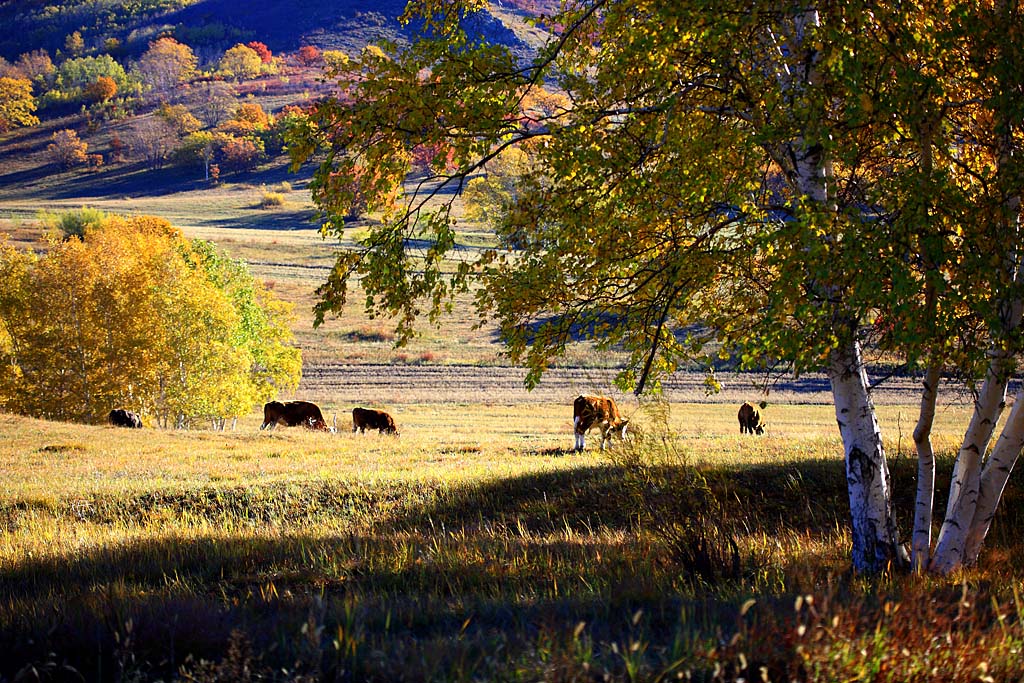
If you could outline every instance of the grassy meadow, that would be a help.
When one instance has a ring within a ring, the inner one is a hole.
[[[758,400],[756,377],[720,375],[726,391],[705,398],[699,376],[666,391],[671,403],[642,406],[616,393],[637,437],[606,454],[592,434],[585,454],[572,453],[571,397],[605,390],[621,356],[580,345],[529,395],[497,345],[493,326],[477,324],[464,299],[455,315],[398,350],[387,321],[367,319],[356,282],[349,311],[313,330],[311,307],[340,242],[322,239],[308,221],[312,211],[302,179],[291,179],[284,206],[263,208],[260,197],[282,189],[283,174],[139,193],[81,171],[61,194],[56,183],[0,188],[0,229],[21,245],[36,244],[42,232],[38,213],[92,205],[111,211],[165,215],[189,234],[216,242],[295,308],[294,331],[304,359],[304,379],[293,397],[317,400],[339,434],[290,429],[259,432],[260,414],[243,415],[234,432],[127,430],[0,415],[0,681],[446,681],[1019,680],[1024,633],[1020,597],[1024,568],[1024,499],[1012,478],[979,568],[947,578],[859,577],[850,573],[847,493],[835,417],[820,377],[770,394],[765,437],[740,436],[735,413],[740,400]],[[876,393],[903,534],[909,533],[916,467],[911,436],[917,404],[911,380],[901,390]],[[934,433],[940,460],[937,511],[941,516],[951,463],[969,411],[964,395],[944,393]],[[349,411],[356,404],[384,407],[396,417],[400,437],[350,434]],[[473,250],[487,238],[470,224],[460,241]]]
[[[234,432],[175,432],[64,424],[0,414],[0,472],[0,653],[0,679],[9,680],[737,680],[947,680],[1016,680],[1024,634],[1018,617],[1024,521],[1019,488],[1011,484],[981,569],[944,580],[850,576],[843,467],[829,405],[772,405],[772,434],[758,438],[738,435],[732,405],[679,404],[634,414],[641,437],[610,452],[573,454],[567,405],[407,404],[394,409],[402,434],[396,437],[351,434],[343,417],[337,435],[285,428],[260,433],[258,416],[248,416]],[[905,439],[888,443],[903,529],[908,529],[915,466]],[[940,478],[946,480],[964,407],[951,406],[941,411],[936,443],[943,454]],[[897,440],[907,407],[880,408],[886,433]]]

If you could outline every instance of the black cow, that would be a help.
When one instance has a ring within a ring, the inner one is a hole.
[[[314,403],[303,401],[292,401],[285,403],[272,401],[265,404],[264,409],[265,419],[260,429],[272,428],[279,424],[287,426],[303,426],[315,430],[330,431],[322,415],[320,408]]]
[[[352,410],[353,432],[364,432],[368,429],[376,429],[383,434],[399,434],[392,416],[384,411],[357,407]]]
[[[738,414],[738,419],[741,433],[764,434],[765,423],[761,421],[761,417],[759,411],[750,403],[744,402],[739,409]]]
[[[108,422],[112,425],[119,427],[132,428],[142,428],[143,426],[140,416],[135,412],[124,409],[112,409],[108,416]]]

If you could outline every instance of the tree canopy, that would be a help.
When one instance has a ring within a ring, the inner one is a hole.
[[[40,120],[35,116],[36,102],[32,94],[32,84],[28,79],[5,77],[0,77],[0,133],[16,127],[36,125]]]
[[[166,221],[157,218],[98,215],[92,211],[88,221],[60,221],[81,228],[82,235],[54,236],[42,253],[19,250],[8,244],[0,244],[0,349],[3,371],[0,381],[0,404],[7,410],[46,418],[100,422],[113,407],[134,408],[163,427],[186,427],[206,419],[217,420],[246,413],[284,389],[295,388],[302,366],[288,327],[289,308],[256,283],[243,264],[225,257],[207,242],[186,239]]]
[[[497,321],[511,357],[528,365],[530,384],[580,336],[631,352],[619,382],[639,392],[655,388],[659,377],[703,353],[710,341],[745,368],[785,367],[797,373],[823,369],[832,383],[850,487],[855,566],[873,570],[902,560],[881,436],[870,397],[863,349],[885,350],[913,369],[953,369],[971,382],[990,375],[993,401],[1005,388],[1020,341],[1019,222],[1022,26],[1019,8],[1012,4],[827,2],[804,6],[652,0],[583,0],[569,3],[544,25],[558,27],[530,62],[464,31],[460,18],[481,4],[467,0],[426,0],[410,3],[426,34],[408,48],[368,49],[340,76],[341,96],[323,102],[293,131],[291,151],[296,163],[323,152],[312,189],[332,231],[343,231],[355,205],[377,218],[359,250],[343,253],[321,291],[320,316],[345,304],[347,279],[359,275],[370,312],[395,316],[402,339],[412,334],[421,309],[434,318],[451,306],[456,293],[473,288],[481,315]],[[454,274],[445,262],[458,240],[450,198],[468,188],[483,196],[498,242],[472,262],[457,254]],[[428,177],[407,185],[415,149],[439,149]],[[478,179],[495,171],[502,182],[481,186]],[[969,432],[964,447],[986,450]]]

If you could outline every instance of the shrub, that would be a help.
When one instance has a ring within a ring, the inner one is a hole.
[[[284,195],[277,192],[263,192],[259,206],[262,208],[268,208],[284,206],[286,202]]]
[[[69,211],[59,214],[53,214],[47,213],[42,215],[42,221],[47,227],[59,230],[66,237],[76,236],[83,237],[88,229],[101,227],[111,216],[98,208],[84,206],[76,211]]]
[[[69,168],[85,163],[87,159],[88,144],[80,140],[77,133],[70,129],[64,129],[53,133],[51,142],[46,149],[52,160],[65,168]]]
[[[738,581],[753,575],[767,564],[767,558],[752,552],[742,553],[736,538],[743,536],[743,521],[735,518],[721,501],[712,484],[701,469],[691,464],[686,453],[681,450],[677,439],[667,431],[667,412],[664,419],[658,419],[660,406],[655,404],[653,412],[657,426],[647,425],[643,433],[635,428],[633,438],[622,448],[613,451],[614,462],[623,468],[625,490],[636,509],[636,513],[662,541],[669,560],[677,564],[686,576],[696,584],[713,585],[728,581]]]
[[[299,63],[305,66],[313,66],[320,62],[322,58],[322,54],[319,48],[311,45],[304,45],[298,49],[296,57]]]

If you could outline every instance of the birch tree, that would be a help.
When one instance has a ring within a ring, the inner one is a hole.
[[[357,203],[377,219],[357,250],[342,253],[319,293],[318,319],[346,305],[348,278],[360,276],[369,313],[395,316],[400,343],[413,334],[421,311],[434,320],[452,307],[455,295],[473,288],[481,319],[496,320],[511,358],[528,366],[528,386],[579,336],[630,352],[619,383],[642,394],[715,338],[748,369],[784,362],[796,373],[822,369],[830,379],[849,488],[853,566],[876,572],[907,561],[893,516],[891,484],[866,370],[865,344],[879,344],[927,371],[916,438],[922,472],[914,546],[916,566],[948,572],[942,534],[933,562],[930,551],[933,460],[928,436],[942,370],[955,368],[969,377],[986,376],[965,445],[951,502],[977,487],[982,461],[1019,337],[1016,224],[1019,207],[1006,193],[1019,182],[1015,155],[1020,41],[992,53],[979,32],[999,23],[989,35],[1020,35],[1018,10],[966,2],[887,5],[869,2],[791,4],[640,0],[571,1],[545,25],[560,27],[529,63],[462,30],[460,17],[487,4],[468,0],[417,0],[407,10],[421,19],[429,34],[404,50],[367,49],[339,81],[339,97],[322,102],[290,132],[290,151],[296,165],[321,152],[312,190],[330,232],[340,233]],[[458,241],[450,200],[515,149],[529,156],[520,175],[487,199],[497,243],[472,260],[458,251],[454,274],[445,261]],[[434,147],[450,150],[406,190],[413,149]],[[994,491],[1019,447],[1012,434],[989,460]],[[987,504],[957,507],[946,520],[991,515]],[[527,104],[557,89],[565,104],[540,110]]]

